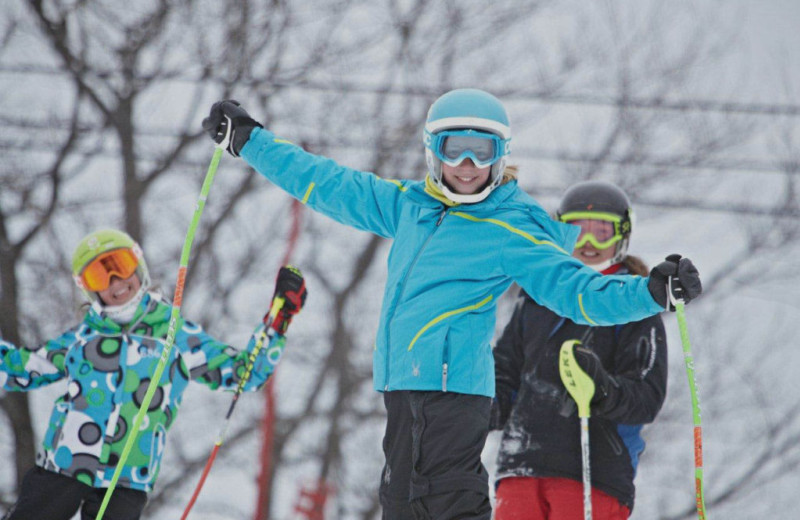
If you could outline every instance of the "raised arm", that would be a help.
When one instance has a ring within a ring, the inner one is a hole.
[[[376,175],[342,166],[330,159],[308,153],[301,148],[284,139],[279,138],[256,122],[235,101],[221,101],[213,105],[209,117],[204,120],[203,126],[215,142],[224,147],[233,155],[242,157],[261,174],[299,200],[310,207],[342,223],[389,238],[394,237],[400,212],[399,205],[402,192],[406,189],[402,181],[384,180]]]
[[[235,391],[244,375],[250,355],[260,337],[265,336],[265,342],[255,359],[252,373],[242,389],[246,392],[259,389],[274,371],[281,357],[285,344],[285,337],[270,328],[265,330],[265,324],[260,324],[255,330],[248,343],[246,350],[240,350],[216,340],[202,330],[200,326],[186,321],[175,343],[193,345],[190,350],[183,352],[181,356],[191,379],[201,383],[214,390],[221,388]]]
[[[182,356],[192,379],[200,382],[212,388],[236,389],[243,378],[247,378],[242,390],[256,390],[266,382],[274,371],[282,355],[285,344],[285,335],[293,318],[303,307],[308,294],[302,274],[295,266],[283,266],[278,273],[270,310],[256,328],[244,352],[217,341],[203,331],[200,326],[188,323],[182,327],[178,344],[186,346],[186,350]],[[248,371],[248,364],[252,360],[253,364],[252,369]]]

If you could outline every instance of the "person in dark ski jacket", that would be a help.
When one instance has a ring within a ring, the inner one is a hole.
[[[387,425],[383,445],[386,460],[379,488],[384,519],[490,519],[488,474],[479,460],[488,432],[495,377],[491,345],[498,299],[514,280],[541,303],[580,323],[610,325],[643,319],[662,311],[667,304],[667,276],[691,299],[700,293],[699,274],[686,258],[645,279],[616,275],[611,281],[570,256],[579,229],[552,220],[538,204],[518,187],[515,176],[505,167],[510,148],[511,134],[507,112],[498,98],[478,89],[455,89],[438,98],[429,109],[423,135],[428,171],[424,181],[386,179],[339,165],[332,160],[311,154],[263,128],[235,101],[216,102],[202,125],[212,139],[234,156],[240,156],[264,176],[313,209],[347,225],[393,239],[377,337],[373,353],[373,385],[383,396],[387,412]]]
[[[78,244],[72,260],[74,280],[91,304],[82,322],[60,336],[37,347],[18,347],[0,338],[0,387],[8,391],[29,391],[66,379],[66,393],[57,399],[35,465],[24,477],[17,502],[3,518],[9,520],[68,520],[80,510],[82,520],[95,519],[166,342],[173,306],[157,292],[150,290],[150,276],[140,247],[127,233],[108,228],[91,233]],[[138,520],[158,475],[168,429],[173,425],[189,382],[196,381],[214,389],[236,390],[245,371],[251,351],[259,339],[267,338],[254,361],[253,371],[242,389],[252,391],[261,387],[273,372],[284,350],[286,330],[291,320],[304,304],[306,289],[301,273],[293,267],[280,268],[274,297],[284,297],[284,306],[267,330],[259,323],[245,351],[240,351],[207,335],[199,324],[180,318],[168,362],[105,513],[109,520]]]
[[[667,379],[667,356],[664,326],[659,314],[622,325],[591,327],[557,315],[523,292],[512,316],[494,350],[497,390],[493,410],[492,427],[503,431],[497,462],[496,483],[496,520],[584,520],[580,429],[575,403],[567,393],[559,375],[558,357],[562,342],[581,339],[581,344],[574,347],[577,362],[594,381],[596,389],[592,403],[589,431],[593,518],[597,520],[620,520],[628,518],[633,507],[636,468],[645,444],[640,434],[643,425],[654,420],[665,398]],[[573,186],[565,192],[558,211],[558,220],[580,226],[581,232],[573,256],[604,275],[635,277],[648,275],[642,260],[627,254],[632,228],[632,210],[627,195],[615,185],[601,181],[587,181]]]

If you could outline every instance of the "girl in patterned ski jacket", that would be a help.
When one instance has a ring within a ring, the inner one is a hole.
[[[82,322],[54,339],[34,348],[18,347],[0,339],[0,386],[9,391],[29,391],[66,379],[66,393],[56,400],[35,466],[24,477],[16,505],[3,517],[11,520],[37,518],[69,520],[80,509],[83,519],[94,519],[112,477],[136,415],[166,342],[172,307],[159,293],[150,290],[150,277],[140,248],[127,234],[116,230],[100,230],[83,238],[73,256],[73,277],[91,304]],[[276,294],[285,297],[285,305],[268,330],[260,323],[244,352],[211,338],[200,325],[181,318],[166,367],[106,511],[109,519],[138,519],[157,478],[168,431],[176,417],[189,381],[196,381],[214,389],[236,390],[245,371],[249,353],[264,332],[268,340],[255,359],[252,373],[243,390],[258,390],[274,371],[286,343],[284,335],[293,315],[302,308],[306,292],[302,276],[295,268],[282,268],[277,280]]]
[[[564,388],[559,375],[558,358],[561,344],[569,340],[581,340],[581,345],[574,348],[577,362],[595,382],[596,391],[592,402],[590,424],[590,444],[593,518],[600,520],[623,520],[629,517],[634,501],[634,479],[639,458],[645,445],[640,433],[644,424],[654,420],[665,398],[667,379],[667,356],[664,326],[659,314],[617,326],[591,327],[560,316],[538,304],[522,291],[519,302],[494,351],[497,391],[493,409],[493,428],[503,430],[496,475],[496,520],[580,520],[584,519],[580,431],[576,405]],[[573,256],[605,275],[647,275],[647,269],[640,260],[627,254],[632,222],[632,211],[626,194],[612,183],[589,181],[574,185],[565,194],[558,211],[559,220],[580,226],[581,232]]]

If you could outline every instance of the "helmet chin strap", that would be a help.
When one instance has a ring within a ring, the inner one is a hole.
[[[122,305],[112,306],[105,305],[101,302],[99,297],[94,300],[92,307],[97,313],[106,316],[116,323],[123,325],[132,322],[137,309],[147,291],[149,284],[142,284],[138,290],[130,300]]]
[[[449,187],[446,182],[442,181],[442,191],[447,198],[455,202],[468,204],[482,201],[489,195],[494,188],[493,183],[490,181],[480,192],[473,194],[461,194],[453,192]]]
[[[502,176],[495,176],[493,170],[490,174],[483,188],[479,192],[472,194],[461,194],[454,191],[445,180],[441,172],[441,163],[439,163],[439,184],[444,195],[450,200],[458,203],[467,204],[480,202],[487,198],[492,191],[499,185]],[[494,169],[494,165],[491,167]]]

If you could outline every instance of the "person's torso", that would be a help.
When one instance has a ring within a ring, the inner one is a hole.
[[[165,347],[170,306],[152,301],[147,313],[124,329],[96,328],[85,321],[77,330],[75,343],[67,350],[64,363],[68,376],[67,393],[56,401],[49,426],[43,440],[43,452],[37,455],[37,464],[49,470],[68,475],[94,487],[108,487],[126,440],[133,428],[133,423]],[[182,359],[182,346],[174,345],[139,430],[138,440],[134,444],[120,476],[119,485],[149,492],[157,476],[168,430],[174,421],[190,378],[186,365]],[[192,326],[182,322],[179,327]]]
[[[560,317],[526,298],[528,309],[523,327],[524,363],[521,372],[520,385],[509,417],[504,428],[498,457],[497,478],[501,479],[508,476],[561,477],[581,480],[582,470],[580,430],[575,404],[566,392],[559,375],[558,356],[561,346],[565,341],[583,338],[589,328]],[[645,445],[639,433],[643,425],[623,425],[600,418],[589,418],[592,485],[616,497],[626,505],[632,506],[634,494],[635,461]],[[606,367],[614,367],[621,326],[593,327],[589,345]]]
[[[498,198],[487,204],[462,205],[450,208],[438,203],[419,204],[407,203],[402,206],[399,224],[388,260],[388,273],[374,358],[374,382],[376,390],[437,390],[494,396],[494,367],[490,343],[494,330],[497,300],[512,282],[501,266],[504,244],[515,231],[543,233],[534,218],[514,199],[516,184],[499,188]]]

